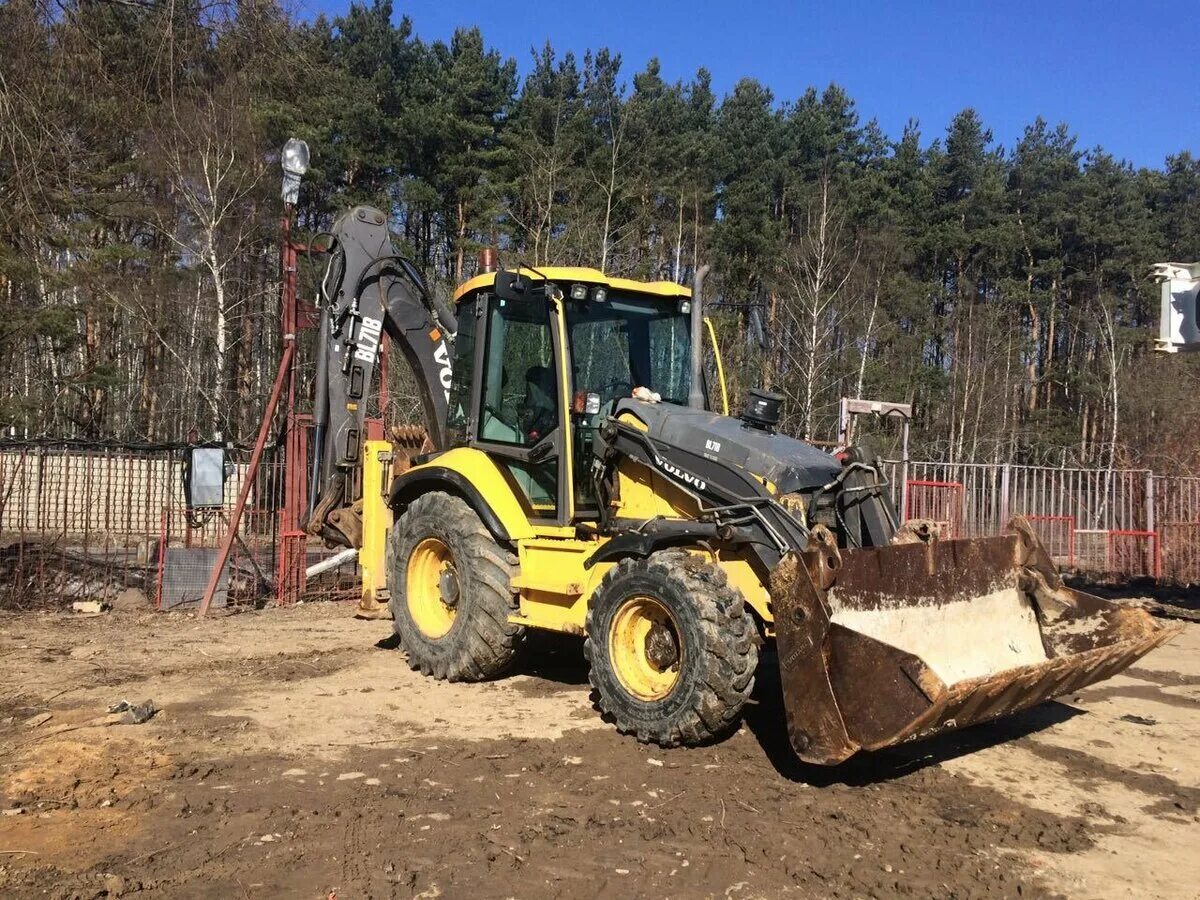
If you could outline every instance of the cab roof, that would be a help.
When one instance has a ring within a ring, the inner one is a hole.
[[[592,285],[603,285],[612,290],[643,294],[669,299],[692,296],[690,287],[667,281],[646,282],[606,275],[597,269],[586,267],[541,266],[531,272],[543,274],[548,280],[561,283],[577,282]],[[496,273],[492,272],[478,275],[462,284],[455,291],[453,299],[455,303],[471,293],[494,284]]]

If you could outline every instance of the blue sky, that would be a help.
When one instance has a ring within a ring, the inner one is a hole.
[[[1036,115],[1069,123],[1082,148],[1098,145],[1138,166],[1160,166],[1167,154],[1187,149],[1200,156],[1200,4],[1193,2],[1028,2],[873,2],[793,3],[753,0],[731,3],[677,0],[520,2],[516,0],[395,0],[396,15],[408,14],[423,40],[448,39],[456,27],[478,25],[489,43],[528,69],[531,48],[549,39],[560,52],[606,46],[621,53],[628,76],[658,55],[667,79],[689,78],[700,65],[711,70],[718,95],[726,93],[741,76],[762,80],[780,100],[797,96],[808,86],[838,82],[856,99],[863,120],[876,117],[889,135],[898,136],[909,116],[919,119],[926,142],[942,134],[952,115],[974,105],[999,142],[1010,147]],[[301,14],[341,13],[350,0],[299,0]]]

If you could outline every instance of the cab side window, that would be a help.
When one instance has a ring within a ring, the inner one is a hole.
[[[449,397],[447,420],[447,432],[452,445],[465,444],[469,438],[470,420],[471,386],[473,382],[476,326],[476,309],[481,300],[473,299],[460,304],[458,330],[454,345],[454,359]]]
[[[488,304],[486,343],[483,361],[479,440],[524,451],[543,442],[559,428],[562,412],[559,401],[560,393],[554,359],[550,307],[544,300],[516,301],[492,297]],[[538,461],[508,457],[501,451],[493,453],[493,459],[514,485],[524,502],[527,513],[536,518],[554,517],[557,512],[559,461],[557,455]]]
[[[548,307],[544,302],[520,302],[492,298],[489,305],[489,327],[484,362],[484,375],[480,439],[523,447],[533,446],[557,428],[559,423],[559,395],[553,357],[551,326]]]

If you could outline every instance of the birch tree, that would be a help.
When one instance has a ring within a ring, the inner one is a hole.
[[[831,178],[827,172],[821,175],[813,197],[806,208],[803,230],[790,241],[787,249],[785,275],[788,292],[783,307],[788,337],[785,347],[783,389],[795,405],[794,426],[800,435],[814,435],[818,399],[829,388],[828,377],[837,355],[833,343],[846,312],[840,306],[844,290],[858,262],[858,247],[847,229],[844,214],[831,199]]]
[[[266,169],[263,156],[255,152],[256,137],[246,126],[244,99],[234,92],[216,91],[204,93],[193,100],[173,103],[166,127],[153,130],[149,139],[165,182],[167,204],[160,207],[153,222],[161,234],[179,248],[183,265],[196,265],[205,273],[212,291],[212,387],[209,397],[212,428],[221,429],[229,410],[225,409],[231,315],[237,312],[231,288],[231,268],[248,248],[256,227],[249,203]]]

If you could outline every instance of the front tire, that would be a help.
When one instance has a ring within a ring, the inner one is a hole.
[[[500,675],[511,663],[523,629],[507,620],[516,607],[516,598],[510,586],[516,559],[497,543],[467,502],[444,492],[431,492],[416,499],[397,520],[388,538],[388,583],[394,627],[411,667],[443,681],[479,681]]]
[[[622,732],[665,747],[702,744],[728,734],[736,725],[753,686],[758,657],[756,628],[740,592],[729,585],[725,574],[719,567],[683,550],[665,550],[644,559],[624,559],[607,573],[593,596],[587,617],[585,652],[591,665],[589,676],[598,710]]]

